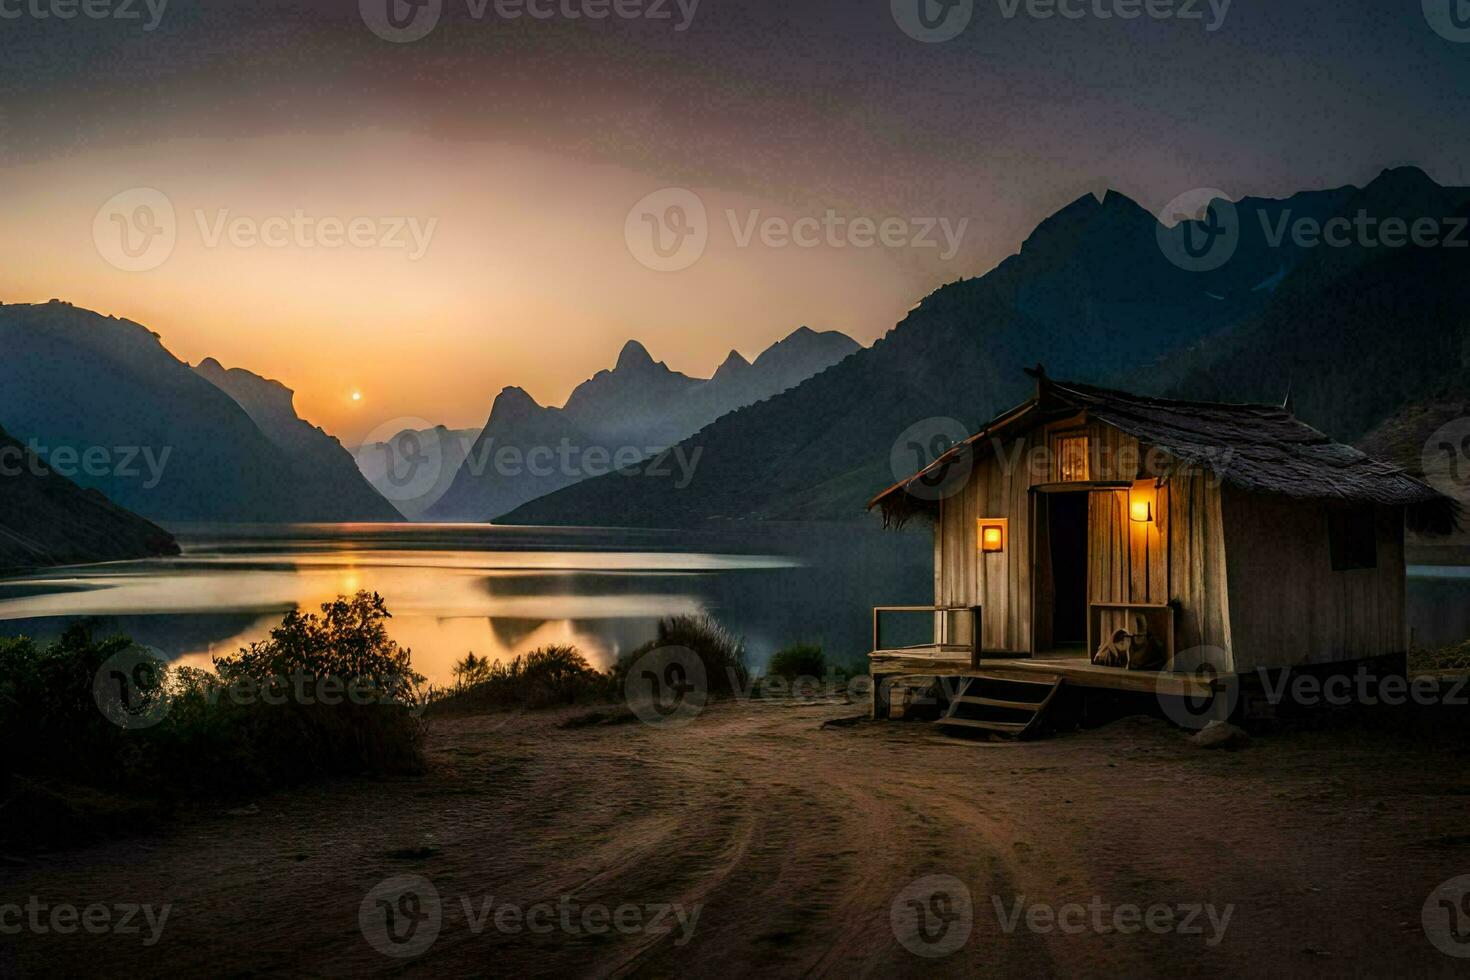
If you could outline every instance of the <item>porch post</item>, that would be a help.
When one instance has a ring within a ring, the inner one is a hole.
[[[976,605],[970,608],[972,619],[972,634],[971,667],[976,669],[980,668],[982,652],[982,606]]]

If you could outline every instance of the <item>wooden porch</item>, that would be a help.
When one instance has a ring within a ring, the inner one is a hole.
[[[925,652],[922,648],[906,648],[901,650],[881,650],[870,653],[870,670],[875,682],[898,676],[932,677],[966,676],[978,673],[1014,680],[1062,679],[1071,685],[1096,689],[1205,698],[1214,692],[1213,682],[1208,678],[1192,674],[1167,671],[1133,671],[1094,665],[1086,656],[1018,657],[1003,654],[983,656],[977,666],[969,656]]]

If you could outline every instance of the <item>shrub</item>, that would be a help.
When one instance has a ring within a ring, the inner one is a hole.
[[[614,694],[609,674],[594,669],[575,647],[560,645],[546,647],[515,658],[508,664],[477,657],[472,653],[453,667],[456,684],[452,690],[436,700],[436,707],[455,710],[519,707],[533,709],[611,699]]]
[[[767,675],[789,679],[794,679],[799,677],[824,678],[827,671],[827,662],[822,648],[818,645],[806,644],[797,644],[780,650],[772,656],[766,671]]]
[[[94,687],[108,659],[132,646],[125,637],[96,641],[85,624],[69,628],[56,643],[44,648],[27,639],[0,640],[0,742],[6,749],[0,769],[0,837],[25,837],[42,814],[96,810],[98,791],[161,801],[186,797],[236,797],[315,777],[340,773],[417,771],[422,768],[421,677],[411,670],[410,652],[389,639],[383,622],[390,617],[380,596],[360,592],[322,605],[322,616],[292,611],[266,640],[216,661],[216,672],[164,666],[134,672],[128,702],[132,710],[155,703],[162,710],[152,725],[126,728],[101,711]]]
[[[653,650],[665,647],[682,647],[694,653],[703,663],[710,696],[732,695],[749,687],[750,677],[743,640],[735,637],[709,616],[678,616],[659,620],[655,639],[622,655],[614,669],[614,679],[619,691],[631,667],[643,656]]]

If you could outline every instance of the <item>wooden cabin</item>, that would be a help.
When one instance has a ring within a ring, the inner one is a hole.
[[[874,609],[875,714],[898,714],[892,682],[904,678],[958,677],[948,697],[1015,705],[1040,704],[1065,684],[1209,699],[1221,678],[1275,669],[1405,656],[1408,643],[1405,610],[1405,528],[1447,534],[1459,520],[1455,502],[1395,466],[1333,441],[1280,407],[1169,401],[1050,379],[1037,367],[1035,395],[871,501],[891,527],[924,515],[934,526],[934,606]],[[1120,632],[1144,638],[1158,654],[1150,671],[1096,666],[1091,655]],[[906,613],[933,621],[933,642],[897,646],[882,639],[889,620]],[[1024,732],[1042,713],[1016,710],[999,731]],[[975,695],[986,680],[1005,697]]]

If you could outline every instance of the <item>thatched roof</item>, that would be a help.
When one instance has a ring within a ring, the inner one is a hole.
[[[1147,397],[1076,383],[1051,381],[1039,367],[1029,373],[1038,379],[1036,397],[1002,416],[919,472],[876,496],[869,505],[883,508],[885,523],[901,524],[915,512],[933,509],[933,502],[910,495],[908,488],[920,478],[957,460],[962,453],[984,453],[994,438],[1054,416],[1055,411],[1083,411],[1185,464],[1209,470],[1227,483],[1247,491],[1298,498],[1403,506],[1411,528],[1432,533],[1449,533],[1459,523],[1458,503],[1395,465],[1334,441],[1280,407],[1181,401]]]

